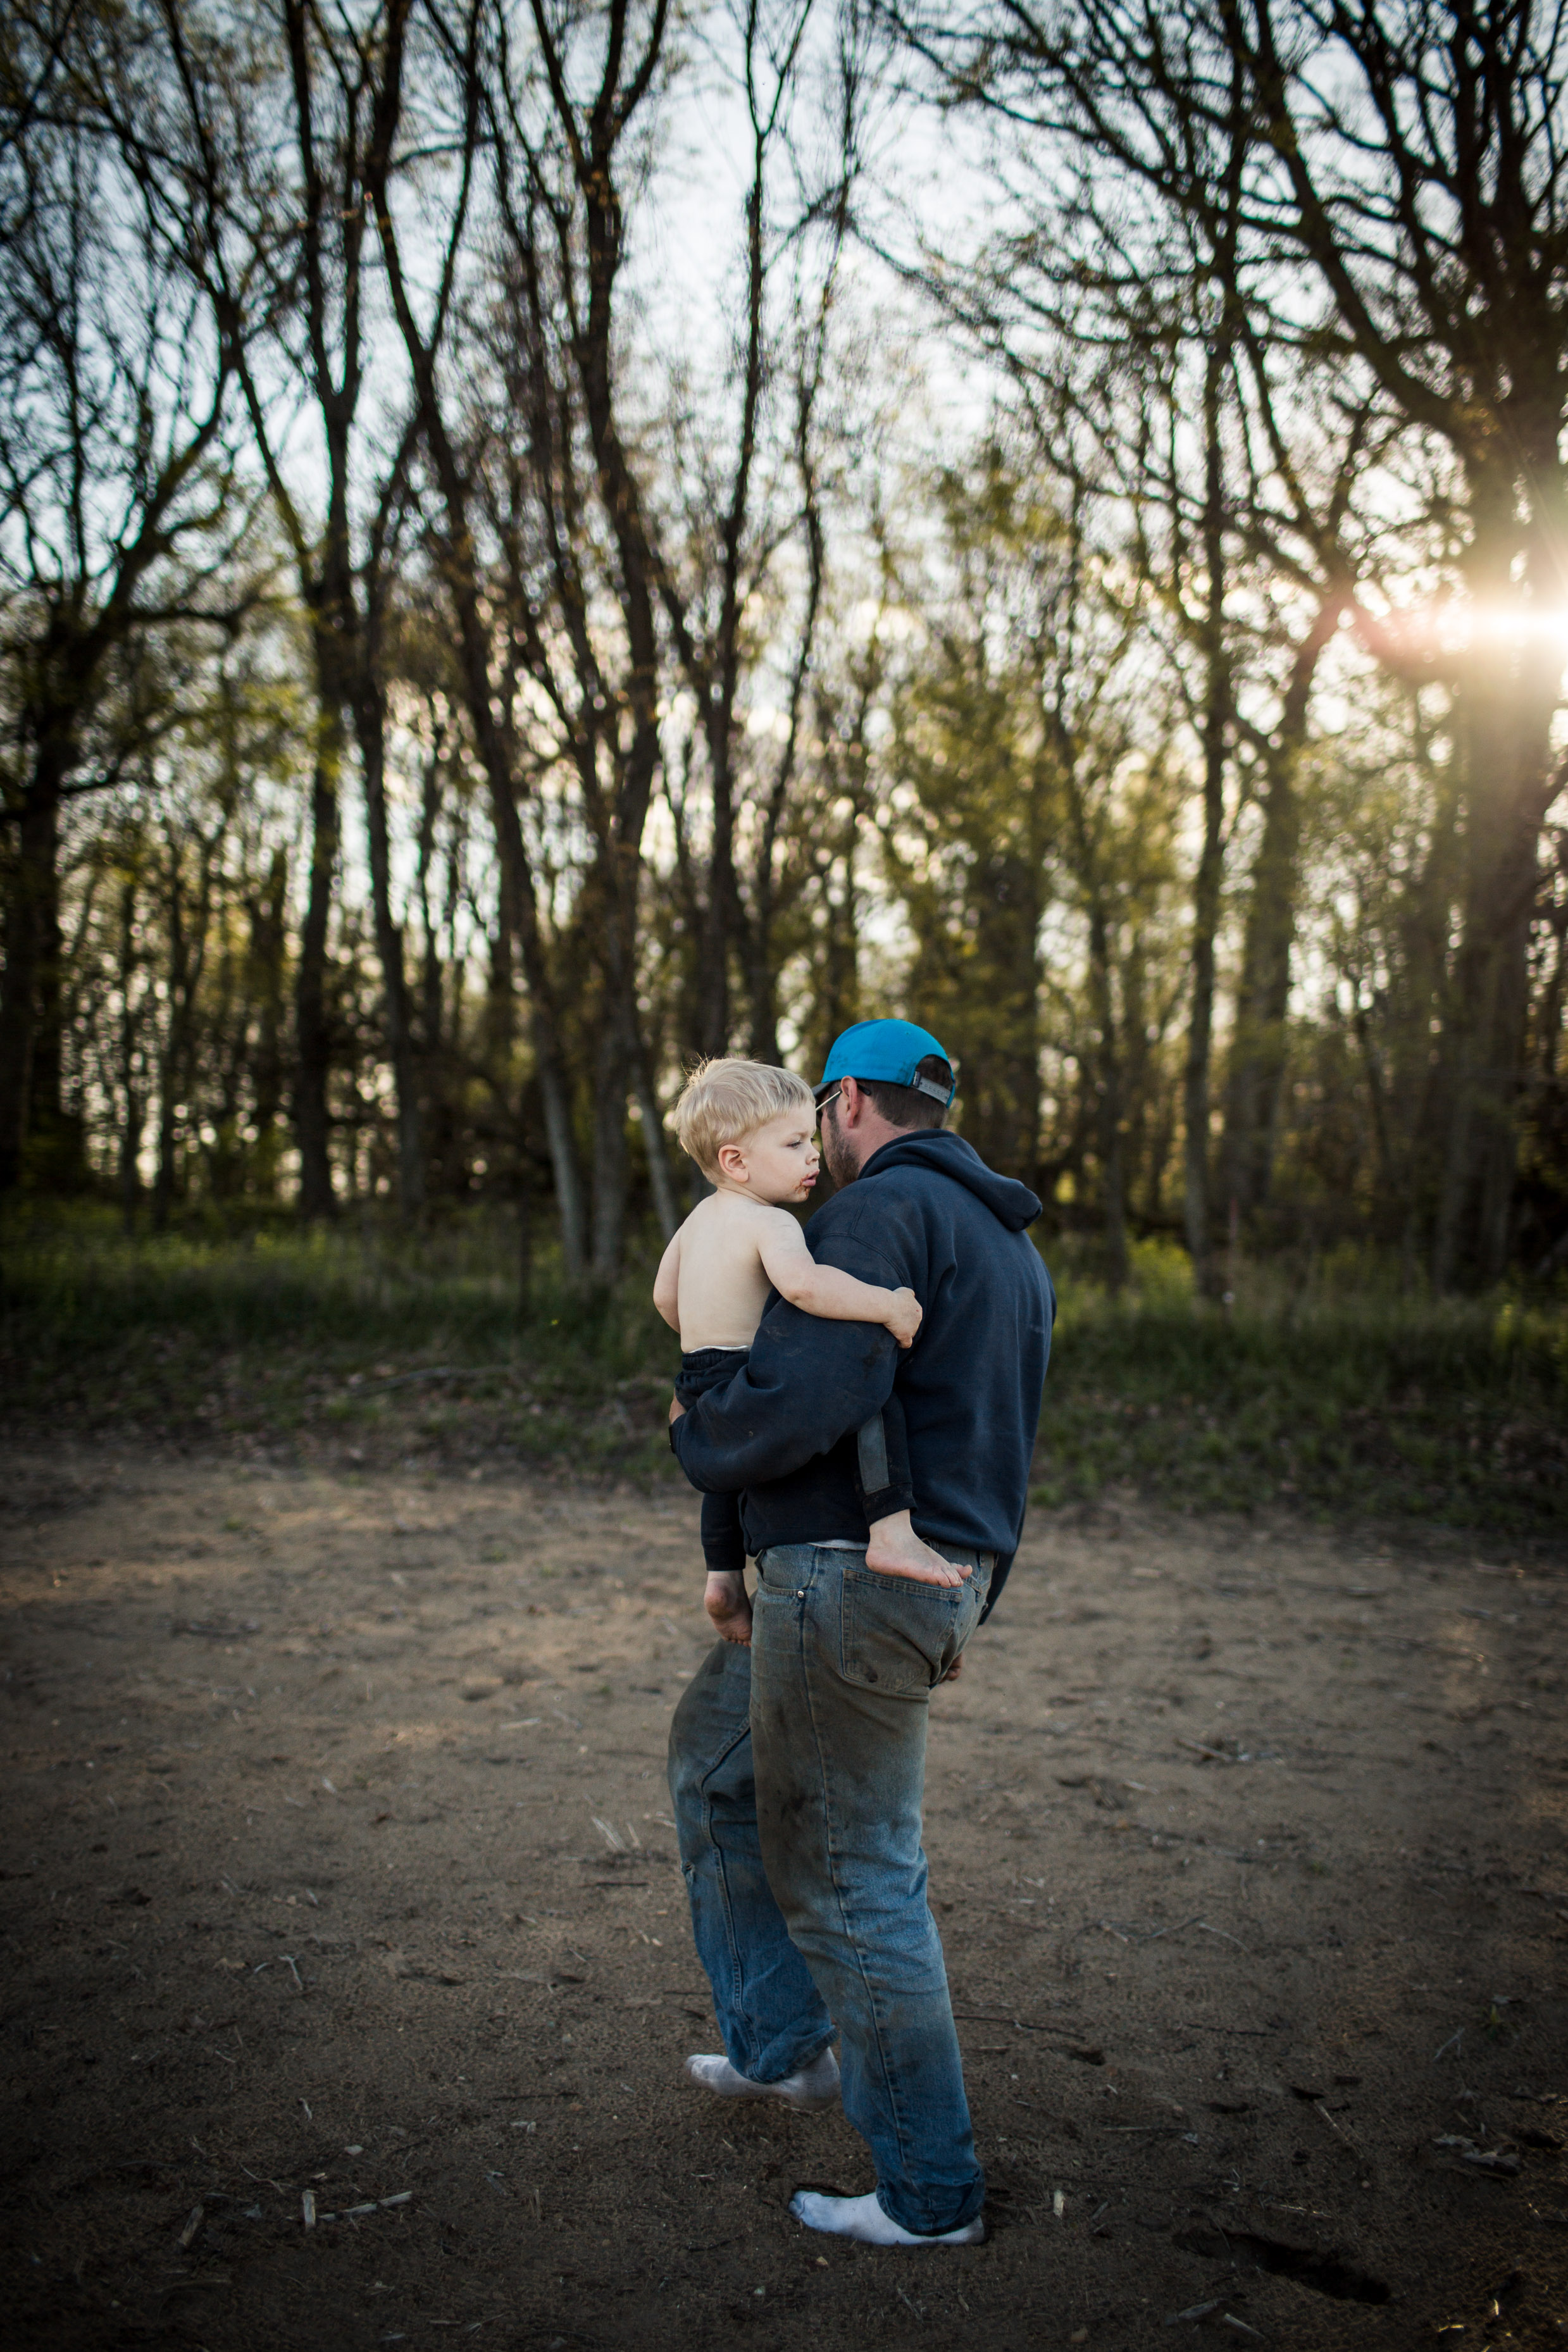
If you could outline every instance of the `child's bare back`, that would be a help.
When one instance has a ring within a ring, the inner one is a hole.
[[[771,1289],[809,1312],[838,1319],[882,1322],[906,1348],[919,1328],[922,1312],[912,1290],[889,1291],[815,1263],[800,1227],[788,1210],[725,1188],[702,1202],[685,1221],[667,1251],[654,1296],[662,1311],[669,1300],[684,1350],[750,1348]]]

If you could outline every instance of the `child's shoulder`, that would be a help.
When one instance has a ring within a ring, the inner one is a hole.
[[[679,1238],[699,1244],[744,1236],[757,1237],[787,1227],[798,1232],[798,1223],[786,1209],[738,1192],[716,1192],[696,1205],[679,1229]]]

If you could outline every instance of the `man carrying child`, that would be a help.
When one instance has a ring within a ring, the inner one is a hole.
[[[701,1119],[682,1131],[718,1191],[686,1223],[661,1271],[658,1303],[682,1331],[683,1373],[670,1440],[691,1482],[703,1490],[708,1612],[722,1638],[685,1694],[671,1727],[670,1782],[699,1954],[711,1984],[726,2053],[689,2061],[689,2076],[714,2093],[823,2106],[840,2090],[831,2039],[840,2037],[844,2109],[871,2147],[878,2186],[859,2199],[799,2192],[791,2208],[809,2226],[878,2244],[972,2243],[983,2236],[984,2177],[975,2156],[939,1937],[928,1907],[921,1825],[929,1693],[958,1672],[967,1639],[995,1601],[1019,1539],[1055,1304],[1047,1274],[1026,1231],[1041,1206],[1027,1188],[991,1171],[942,1123],[954,1087],[944,1049],[912,1023],[858,1024],[835,1041],[816,1097],[833,1196],[812,1221],[809,1249],[774,1219],[810,1192],[816,1160],[798,1080],[750,1065],[709,1065]],[[758,1579],[749,1598],[742,1562],[750,1555]]]

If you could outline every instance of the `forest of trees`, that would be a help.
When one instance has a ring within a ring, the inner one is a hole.
[[[690,1197],[664,1117],[693,1056],[736,1049],[807,1070],[847,1020],[904,1010],[936,1029],[959,1064],[958,1125],[990,1160],[1033,1183],[1119,1282],[1140,1235],[1178,1239],[1211,1293],[1236,1252],[1370,1245],[1439,1292],[1568,1267],[1568,20],[1540,0],[721,0],[675,12],[665,0],[15,0],[0,30],[1,1192],[23,1202],[96,1195],[149,1231],[185,1215],[329,1217],[359,1202],[415,1223],[475,1199],[515,1202],[571,1277],[607,1281]]]

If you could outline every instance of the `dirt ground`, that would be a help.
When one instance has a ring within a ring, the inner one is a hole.
[[[927,1840],[991,2203],[984,2249],[897,2255],[819,2240],[786,2213],[795,2185],[870,2186],[865,2149],[841,2119],[720,2105],[681,2084],[680,2057],[716,2041],[690,1939],[662,1773],[668,1714],[705,1650],[694,1501],[469,1474],[354,1473],[37,1444],[3,1456],[4,1974],[3,2340],[6,2347],[438,2346],[567,2347],[1172,2347],[1201,2338],[1288,2348],[1568,2342],[1568,1774],[1562,1738],[1568,1591],[1559,1573],[1442,1543],[1396,1549],[1306,1530],[1160,1519],[1132,1506],[1075,1525],[1037,1518],[998,1615],[933,1706]]]

